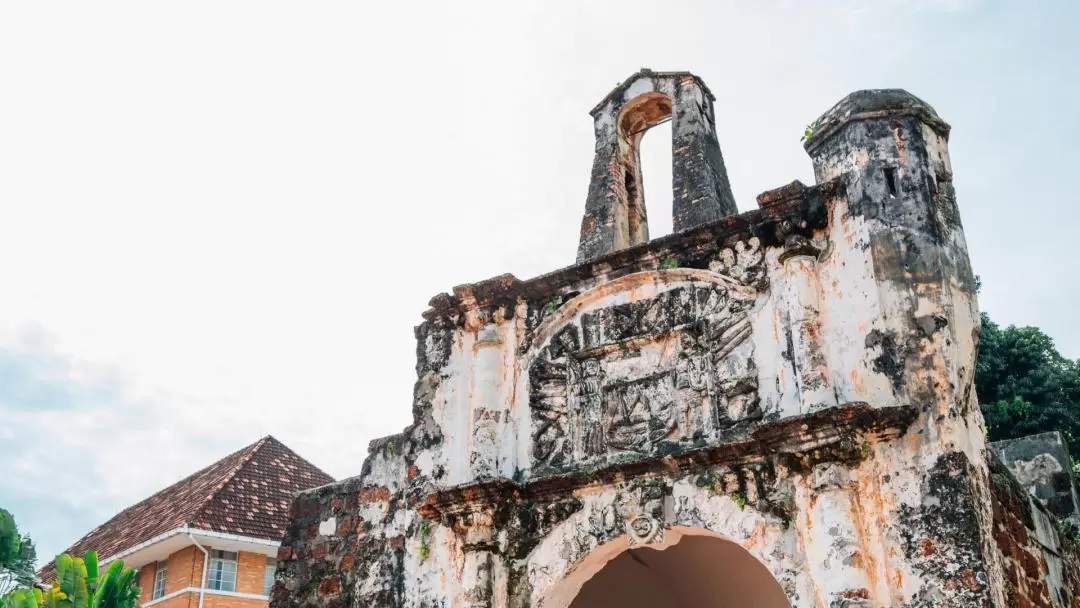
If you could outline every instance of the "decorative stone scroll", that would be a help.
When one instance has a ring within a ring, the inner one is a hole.
[[[757,372],[752,359],[753,346],[747,339],[751,331],[748,313],[757,296],[763,271],[757,238],[722,253],[710,272],[698,271],[694,278],[664,283],[651,298],[632,299],[615,292],[607,304],[583,310],[558,329],[534,357],[529,367],[530,405],[533,419],[532,452],[535,470],[564,468],[572,464],[600,465],[618,456],[669,453],[703,444],[738,422],[761,417],[757,394]]]
[[[673,512],[673,502],[670,489],[661,482],[653,480],[635,483],[620,489],[613,502],[594,512],[589,516],[587,529],[590,535],[595,539],[595,543],[603,543],[625,532],[630,546],[658,543],[663,541],[665,527]]]

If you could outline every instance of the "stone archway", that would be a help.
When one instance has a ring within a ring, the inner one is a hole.
[[[738,544],[705,530],[677,527],[668,530],[665,541],[659,544],[629,547],[623,538],[598,547],[543,598],[542,608],[745,608],[791,608],[787,596],[766,566]]]

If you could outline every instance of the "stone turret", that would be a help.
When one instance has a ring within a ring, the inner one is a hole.
[[[594,121],[596,149],[577,257],[578,262],[584,262],[650,240],[642,184],[639,145],[646,130],[668,120],[672,120],[673,231],[681,232],[737,213],[716,133],[712,94],[699,77],[687,72],[654,72],[642,69],[610,92],[591,112]]]
[[[902,89],[860,90],[847,96],[817,120],[812,135],[804,145],[812,160],[817,181],[821,183],[840,176],[845,176],[851,212],[872,219],[885,231],[896,229],[904,232],[908,240],[889,238],[890,243],[875,241],[875,255],[893,256],[899,264],[894,270],[903,270],[918,282],[934,279],[946,279],[964,289],[973,290],[974,285],[952,182],[952,168],[948,151],[949,126],[930,105]],[[880,278],[896,278],[896,272],[886,273]]]
[[[805,147],[812,160],[818,183],[841,179],[846,194],[844,211],[856,254],[871,264],[873,285],[866,292],[864,328],[851,338],[862,338],[873,359],[872,367],[890,378],[898,401],[938,411],[949,419],[965,418],[976,405],[972,388],[979,322],[973,277],[954,192],[948,148],[949,125],[929,105],[903,89],[861,90],[844,98],[818,119]],[[981,420],[969,419],[962,424],[981,424]],[[856,276],[849,267],[843,276]]]

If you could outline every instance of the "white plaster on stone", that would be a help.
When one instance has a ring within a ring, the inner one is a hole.
[[[336,530],[337,522],[334,516],[320,522],[318,529],[318,533],[323,536],[332,536],[336,535]]]

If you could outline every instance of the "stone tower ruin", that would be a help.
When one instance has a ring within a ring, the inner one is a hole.
[[[1076,508],[1071,479],[1036,475],[1024,485],[1014,473],[1044,445],[1010,446],[1004,463],[988,448],[973,383],[979,327],[975,288],[954,191],[946,124],[929,105],[903,90],[867,90],[850,94],[819,118],[805,148],[813,164],[816,185],[792,184],[758,195],[756,210],[738,214],[717,137],[713,94],[693,73],[641,71],[624,81],[593,109],[596,150],[575,265],[524,282],[508,274],[436,295],[418,328],[413,423],[401,434],[374,441],[359,476],[297,496],[281,554],[272,608],[418,607],[579,608],[588,606],[945,607],[1080,606],[1080,553],[1065,521]],[[637,147],[644,131],[670,116],[673,136],[673,234],[650,241]]]

